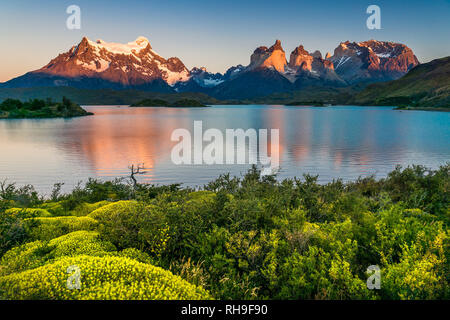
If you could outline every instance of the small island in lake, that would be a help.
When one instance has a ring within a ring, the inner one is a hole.
[[[130,105],[130,107],[208,107],[208,105],[205,105],[200,102],[196,100],[188,99],[184,99],[176,101],[177,102],[170,103],[164,100],[158,99],[145,99],[143,100],[138,102]]]
[[[5,99],[0,105],[0,119],[10,119],[33,118],[60,118],[75,117],[93,115],[93,113],[88,112],[78,105],[63,96],[62,102],[55,102],[50,99],[43,100],[35,99],[24,102],[14,99]]]
[[[328,106],[323,103],[324,102],[318,101],[307,101],[303,102],[295,101],[296,102],[287,103],[286,106],[308,106],[323,107]]]

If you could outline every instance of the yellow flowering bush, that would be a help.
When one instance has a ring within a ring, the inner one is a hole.
[[[83,202],[79,204],[73,209],[69,209],[67,201],[50,202],[46,202],[40,205],[39,208],[47,210],[51,215],[56,216],[85,216],[94,211],[106,205],[111,204],[111,202],[105,200],[100,202],[92,203]]]
[[[48,260],[47,255],[50,251],[46,243],[42,241],[36,241],[28,243],[16,247],[10,250],[4,254],[0,262],[1,264],[0,275],[4,275],[37,267],[43,265]]]
[[[117,201],[119,202],[114,202],[107,205],[102,206],[89,214],[88,216],[92,218],[100,220],[105,219],[113,218],[117,214],[130,212],[140,205],[137,201]]]
[[[442,276],[448,274],[448,263],[445,256],[448,252],[448,235],[442,231],[434,239],[427,241],[428,248],[424,249],[416,244],[410,246],[404,245],[399,263],[387,265],[382,271],[382,292],[391,299],[438,299],[446,293],[449,289],[449,284]],[[425,241],[423,235],[420,241]]]
[[[100,256],[105,255],[112,251],[116,251],[115,246],[109,242],[100,240],[98,232],[92,231],[76,231],[51,240],[48,242],[48,246],[52,248],[51,255],[56,258],[60,257],[82,255],[80,254]]]
[[[189,283],[161,268],[124,257],[95,257],[82,255],[80,256],[63,258],[53,263],[22,272],[0,277],[0,295],[7,299],[78,299],[82,300],[99,299],[167,300],[174,299],[211,299],[209,293],[203,289]],[[80,289],[68,289],[67,283],[71,276],[67,271],[70,266],[76,266],[80,271]]]
[[[13,208],[6,210],[5,213],[13,215],[17,215],[23,218],[44,217],[50,217],[52,216],[50,212],[44,209],[38,208]]]
[[[50,261],[63,257],[67,257],[79,255],[84,255],[101,256],[109,254],[116,251],[116,248],[109,242],[99,240],[99,234],[94,231],[76,231],[49,241],[43,241],[39,240],[16,247],[5,253],[1,260],[2,267],[0,274],[8,274],[14,272],[26,270],[40,266]]]
[[[214,192],[203,190],[199,190],[201,191],[195,191],[188,194],[188,198],[191,200],[197,200],[206,203],[212,203],[216,197],[216,195]]]
[[[46,210],[52,214],[54,216],[59,216],[68,215],[67,210],[64,208],[62,200],[57,202],[47,202],[40,205],[39,207]]]
[[[75,208],[71,213],[72,215],[77,216],[85,216],[96,210],[112,203],[108,201],[99,201],[101,202],[91,203],[82,203]]]
[[[25,219],[24,223],[25,222],[28,227],[29,231],[28,232],[30,237],[35,240],[49,240],[54,238],[74,231],[83,230],[95,230],[98,224],[96,220],[88,217],[62,216],[60,217],[42,217]]]

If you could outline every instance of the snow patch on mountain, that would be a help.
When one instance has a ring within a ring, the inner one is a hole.
[[[343,56],[341,57],[340,58],[335,67],[335,69],[337,69],[350,60],[351,57]]]
[[[222,79],[214,79],[208,78],[210,79],[205,79],[203,80],[203,84],[208,87],[213,87],[218,85],[224,82],[224,80]]]
[[[168,84],[172,86],[176,84],[178,82],[184,82],[189,80],[190,76],[188,71],[186,70],[181,71],[183,72],[176,72],[169,70],[166,66],[162,64],[158,61],[155,62],[158,64],[158,67],[164,74],[163,78]]]
[[[95,42],[88,39],[90,45],[99,51],[103,49],[115,54],[125,54],[129,55],[135,53],[137,53],[144,49],[150,44],[147,38],[140,36],[135,41],[125,44],[109,42],[106,42],[100,39]]]
[[[377,53],[376,55],[380,58],[388,58],[392,56],[392,53]]]

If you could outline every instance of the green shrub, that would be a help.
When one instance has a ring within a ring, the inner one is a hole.
[[[31,239],[40,240],[49,240],[75,231],[82,230],[92,231],[96,229],[98,222],[92,218],[88,217],[61,216],[63,217],[42,217],[25,219],[24,221],[27,226],[28,233]]]
[[[42,203],[42,198],[40,198],[37,192],[32,185],[27,185],[20,187],[16,187],[15,183],[6,183],[6,181],[0,181],[0,200],[9,200],[15,202],[16,206],[25,207],[31,207]]]
[[[12,208],[5,211],[7,214],[11,214],[19,216],[22,218],[46,217],[50,217],[52,216],[49,211],[39,208]]]
[[[40,204],[40,208],[45,209],[49,212],[54,216],[86,216],[90,213],[103,206],[110,204],[111,202],[106,201],[102,201],[94,203],[88,203],[84,202],[75,204],[74,208],[72,208],[72,203],[70,203],[66,200],[56,202],[47,202],[41,205]]]
[[[218,212],[215,193],[208,191],[199,191],[181,195],[176,201],[168,201],[165,195],[161,196],[154,203],[153,211],[164,221],[166,221],[169,228],[169,233],[167,246],[169,254],[177,254],[181,251],[190,257],[194,258],[198,253],[197,248],[191,244],[198,243],[200,235],[210,230],[215,225],[217,221],[222,221],[222,212]]]
[[[23,221],[22,211],[18,212],[13,211],[11,212],[0,212],[0,255],[4,254],[8,250],[17,245],[21,244],[27,240],[29,240],[29,236],[25,225]]]
[[[35,269],[0,277],[0,294],[7,299],[103,299],[146,299],[150,300],[189,299],[209,299],[210,295],[203,289],[187,282],[165,270],[154,266],[123,257],[102,257],[79,256],[64,258],[53,263],[45,265]],[[68,279],[71,275],[67,273],[70,266],[76,266],[80,271],[81,288],[69,290],[67,286]]]
[[[162,267],[173,272],[189,282],[210,290],[215,298],[230,299],[450,299],[450,202],[450,163],[436,170],[426,170],[422,167],[396,169],[384,179],[364,178],[349,183],[339,180],[319,185],[317,177],[309,176],[278,181],[273,177],[261,177],[255,167],[241,179],[225,175],[205,186],[205,192],[175,185],[158,187],[138,184],[135,188],[117,181],[106,183],[91,180],[84,188],[78,187],[70,194],[53,196],[53,202],[43,203],[30,187],[20,190],[12,186],[0,185],[0,255],[5,253],[0,266],[5,291],[0,297],[22,297],[19,290],[24,287],[24,297],[85,298],[145,298],[151,296],[144,288],[139,293],[130,287],[147,276],[139,273],[140,267],[118,279],[114,272],[108,285],[102,280],[105,275],[96,270],[82,296],[72,293],[54,293],[56,280],[47,285],[37,285],[32,289],[19,281],[19,271],[27,275],[27,279],[34,279],[36,270],[51,270],[60,261],[87,255],[100,261],[130,261],[126,265],[144,264]],[[378,265],[381,270],[381,290],[367,290],[367,266]],[[31,217],[44,211],[8,209],[16,207],[38,207],[60,217]],[[130,289],[130,297],[125,293],[123,288]],[[111,204],[111,199],[123,199]]]
[[[154,262],[152,258],[146,253],[139,250],[135,248],[128,248],[121,251],[111,254],[120,257],[124,257],[136,260],[136,261],[149,264],[154,264]]]
[[[281,284],[277,298],[282,299],[363,299],[371,296],[372,294],[366,287],[366,283],[351,273],[351,265],[346,261],[337,253],[333,254],[315,246],[310,246],[308,251],[301,255],[295,252],[282,265],[280,271],[280,284]]]
[[[69,215],[68,212],[63,205],[63,204],[62,200],[61,202],[47,202],[40,205],[40,208],[47,210],[49,212],[54,216],[64,216]]]
[[[156,206],[143,204],[136,201],[120,201],[102,207],[89,214],[89,217],[95,218],[99,223],[98,229],[102,236],[102,238],[115,244],[118,248],[123,249],[134,247],[140,250],[145,250],[156,255],[160,254],[165,250],[169,236],[169,229],[162,213]]]
[[[71,211],[71,214],[75,216],[86,216],[94,211],[107,205],[111,204],[111,202],[105,201],[99,201],[101,202],[91,203],[82,203],[76,207],[75,208],[75,209]]]

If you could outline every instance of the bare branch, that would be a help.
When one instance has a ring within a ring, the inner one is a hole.
[[[145,170],[145,166],[144,163],[141,163],[136,166],[133,163],[132,165],[127,168],[129,168],[131,172],[130,177],[133,182],[133,186],[136,187],[137,183],[135,176],[136,175],[141,174],[139,175],[145,174],[148,172],[143,170]]]

